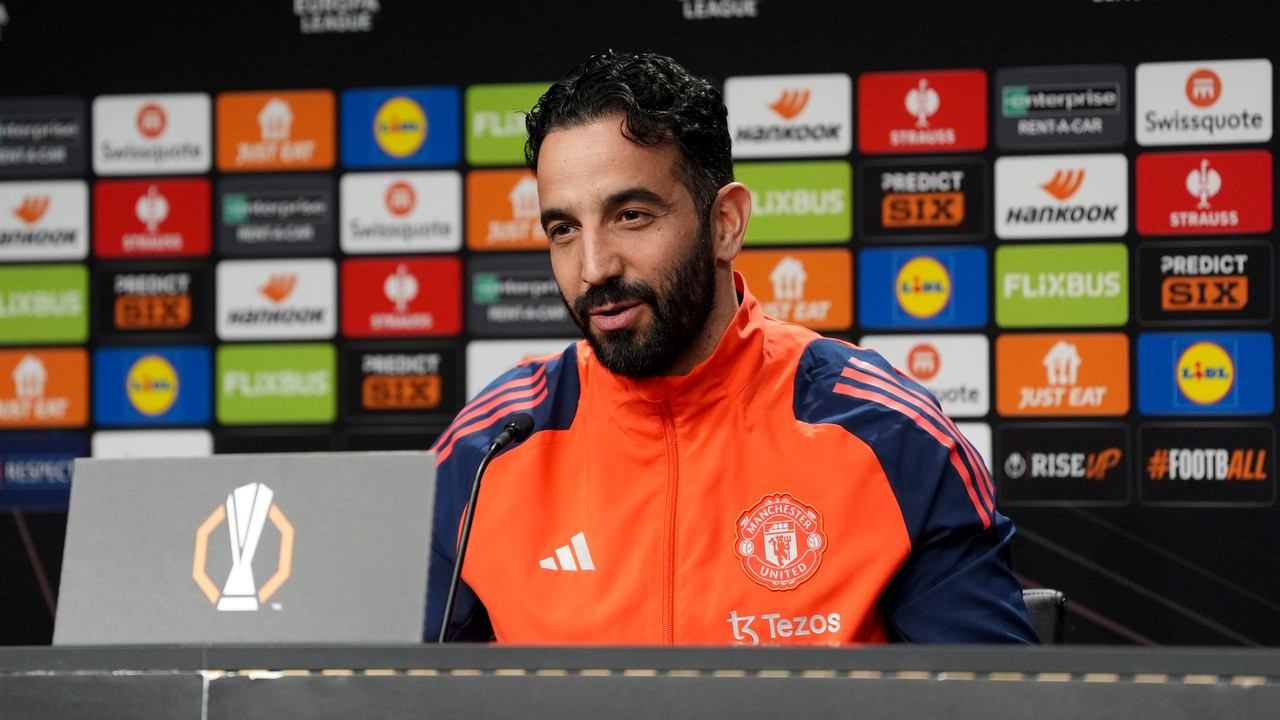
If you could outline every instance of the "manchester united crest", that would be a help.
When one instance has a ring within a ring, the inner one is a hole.
[[[779,591],[792,590],[812,577],[817,569],[828,542],[822,530],[822,517],[814,508],[784,493],[763,496],[757,504],[740,515],[736,524],[735,553],[739,558],[746,574],[754,581],[770,590]]]

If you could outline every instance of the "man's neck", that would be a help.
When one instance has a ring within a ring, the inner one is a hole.
[[[715,290],[713,294],[713,307],[702,329],[684,352],[677,359],[665,375],[672,376],[684,376],[712,355],[737,311],[740,301],[735,287],[732,269],[724,270],[717,268]]]

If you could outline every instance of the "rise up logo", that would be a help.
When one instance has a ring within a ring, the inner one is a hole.
[[[1139,156],[1137,163],[1137,230],[1144,235],[1265,233],[1272,228],[1272,161],[1270,153],[1264,150],[1182,153],[1148,153]]]
[[[1271,316],[1271,249],[1267,242],[1243,241],[1234,243],[1172,243],[1143,245],[1139,251],[1140,292],[1139,311],[1145,319],[1202,322],[1206,319],[1244,319],[1265,320]]]
[[[1128,229],[1127,204],[1127,169],[1124,155],[1001,157],[996,163],[996,234],[1005,239],[1071,237],[1097,237],[1122,236]]]
[[[858,79],[859,146],[864,153],[891,153],[896,154],[951,151],[978,151],[986,147],[986,74],[979,70],[951,70],[947,71],[864,73]]]
[[[1128,429],[1124,426],[1105,423],[1062,423],[1058,424],[1005,424],[1000,429],[999,444],[1001,452],[996,474],[1002,503],[1012,506],[1077,505],[1119,505],[1128,503],[1130,470]]]
[[[1268,59],[1211,61],[1139,64],[1136,71],[1137,95],[1137,140],[1140,145],[1159,145],[1264,142],[1270,139],[1272,130],[1272,65]]]
[[[735,158],[757,158],[761,157],[845,155],[851,150],[851,80],[847,74],[795,75],[728,78],[725,84],[725,97]]]

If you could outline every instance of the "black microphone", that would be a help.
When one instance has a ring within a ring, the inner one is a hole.
[[[463,563],[475,514],[481,479],[491,460],[503,449],[512,443],[522,441],[528,437],[533,429],[535,420],[528,413],[518,413],[510,418],[501,431],[490,444],[478,467],[471,490],[457,548],[456,558],[437,642],[444,643],[457,593]]]

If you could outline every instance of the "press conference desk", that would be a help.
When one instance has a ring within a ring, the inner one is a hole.
[[[469,646],[311,647],[0,648],[0,718],[51,718],[229,720],[304,718],[646,718],[979,718],[983,720],[1079,718],[1280,718],[1280,650],[1120,649],[1066,646],[1021,648],[900,646],[859,649],[506,648]]]

